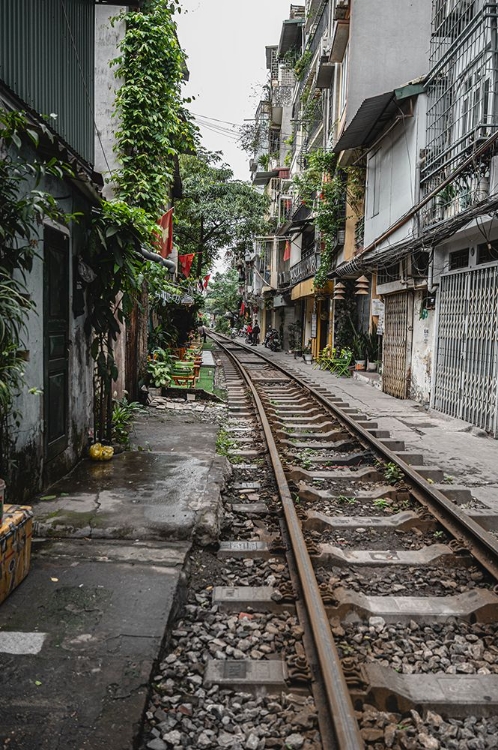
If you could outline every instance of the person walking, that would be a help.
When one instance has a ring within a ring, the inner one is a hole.
[[[256,321],[252,331],[252,345],[256,345],[259,343],[259,339],[260,329],[258,322]]]
[[[200,336],[202,339],[203,343],[206,343],[207,339],[206,329],[204,325],[202,323],[198,328],[198,332]]]

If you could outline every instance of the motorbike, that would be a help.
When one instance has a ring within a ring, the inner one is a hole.
[[[267,333],[264,342],[264,346],[274,352],[279,351],[280,347],[280,340],[278,332],[276,329],[270,328]]]
[[[271,351],[275,352],[279,351],[281,347],[280,342],[279,334],[275,330],[275,333],[270,342],[269,347]]]
[[[265,338],[263,342],[263,344],[267,349],[273,333],[273,329],[271,328],[269,328],[266,333]]]

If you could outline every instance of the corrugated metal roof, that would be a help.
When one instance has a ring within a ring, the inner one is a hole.
[[[387,92],[371,98],[365,99],[333,149],[337,153],[350,149],[369,146],[375,142],[391,119],[398,111],[397,102],[421,94],[424,90],[424,86],[420,83],[411,83],[392,91]]]
[[[0,0],[0,78],[30,107],[42,115],[56,114],[57,118],[51,122],[55,130],[88,162],[93,163],[94,135],[93,125],[94,65],[94,0]]]
[[[392,91],[364,100],[360,107],[332,150],[337,153],[346,150],[363,146],[367,146],[374,141],[375,135],[384,126],[385,122],[390,117],[389,106],[395,99],[394,91]]]

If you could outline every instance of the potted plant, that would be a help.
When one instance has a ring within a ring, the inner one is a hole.
[[[366,338],[364,332],[356,332],[352,340],[352,346],[353,356],[355,360],[355,370],[365,370],[366,366]]]
[[[171,380],[170,374],[172,367],[172,358],[168,350],[156,348],[152,353],[148,360],[147,369],[151,385],[159,391],[156,395],[160,395],[161,389],[169,384]],[[151,392],[152,388],[149,388],[149,392]]]
[[[306,345],[302,351],[303,360],[307,363],[311,363],[312,361],[312,356],[311,341],[309,341]]]
[[[294,358],[302,356],[301,335],[301,323],[297,321],[289,325],[288,333],[289,339],[289,353],[294,353]]]
[[[379,347],[377,331],[375,325],[370,333],[365,334],[365,345],[367,360],[367,371],[374,372],[377,370],[377,365],[379,353]]]

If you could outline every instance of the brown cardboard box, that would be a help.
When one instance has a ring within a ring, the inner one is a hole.
[[[5,505],[3,517],[0,527],[0,602],[2,602],[25,577],[29,573],[32,533],[32,510],[30,506]]]

